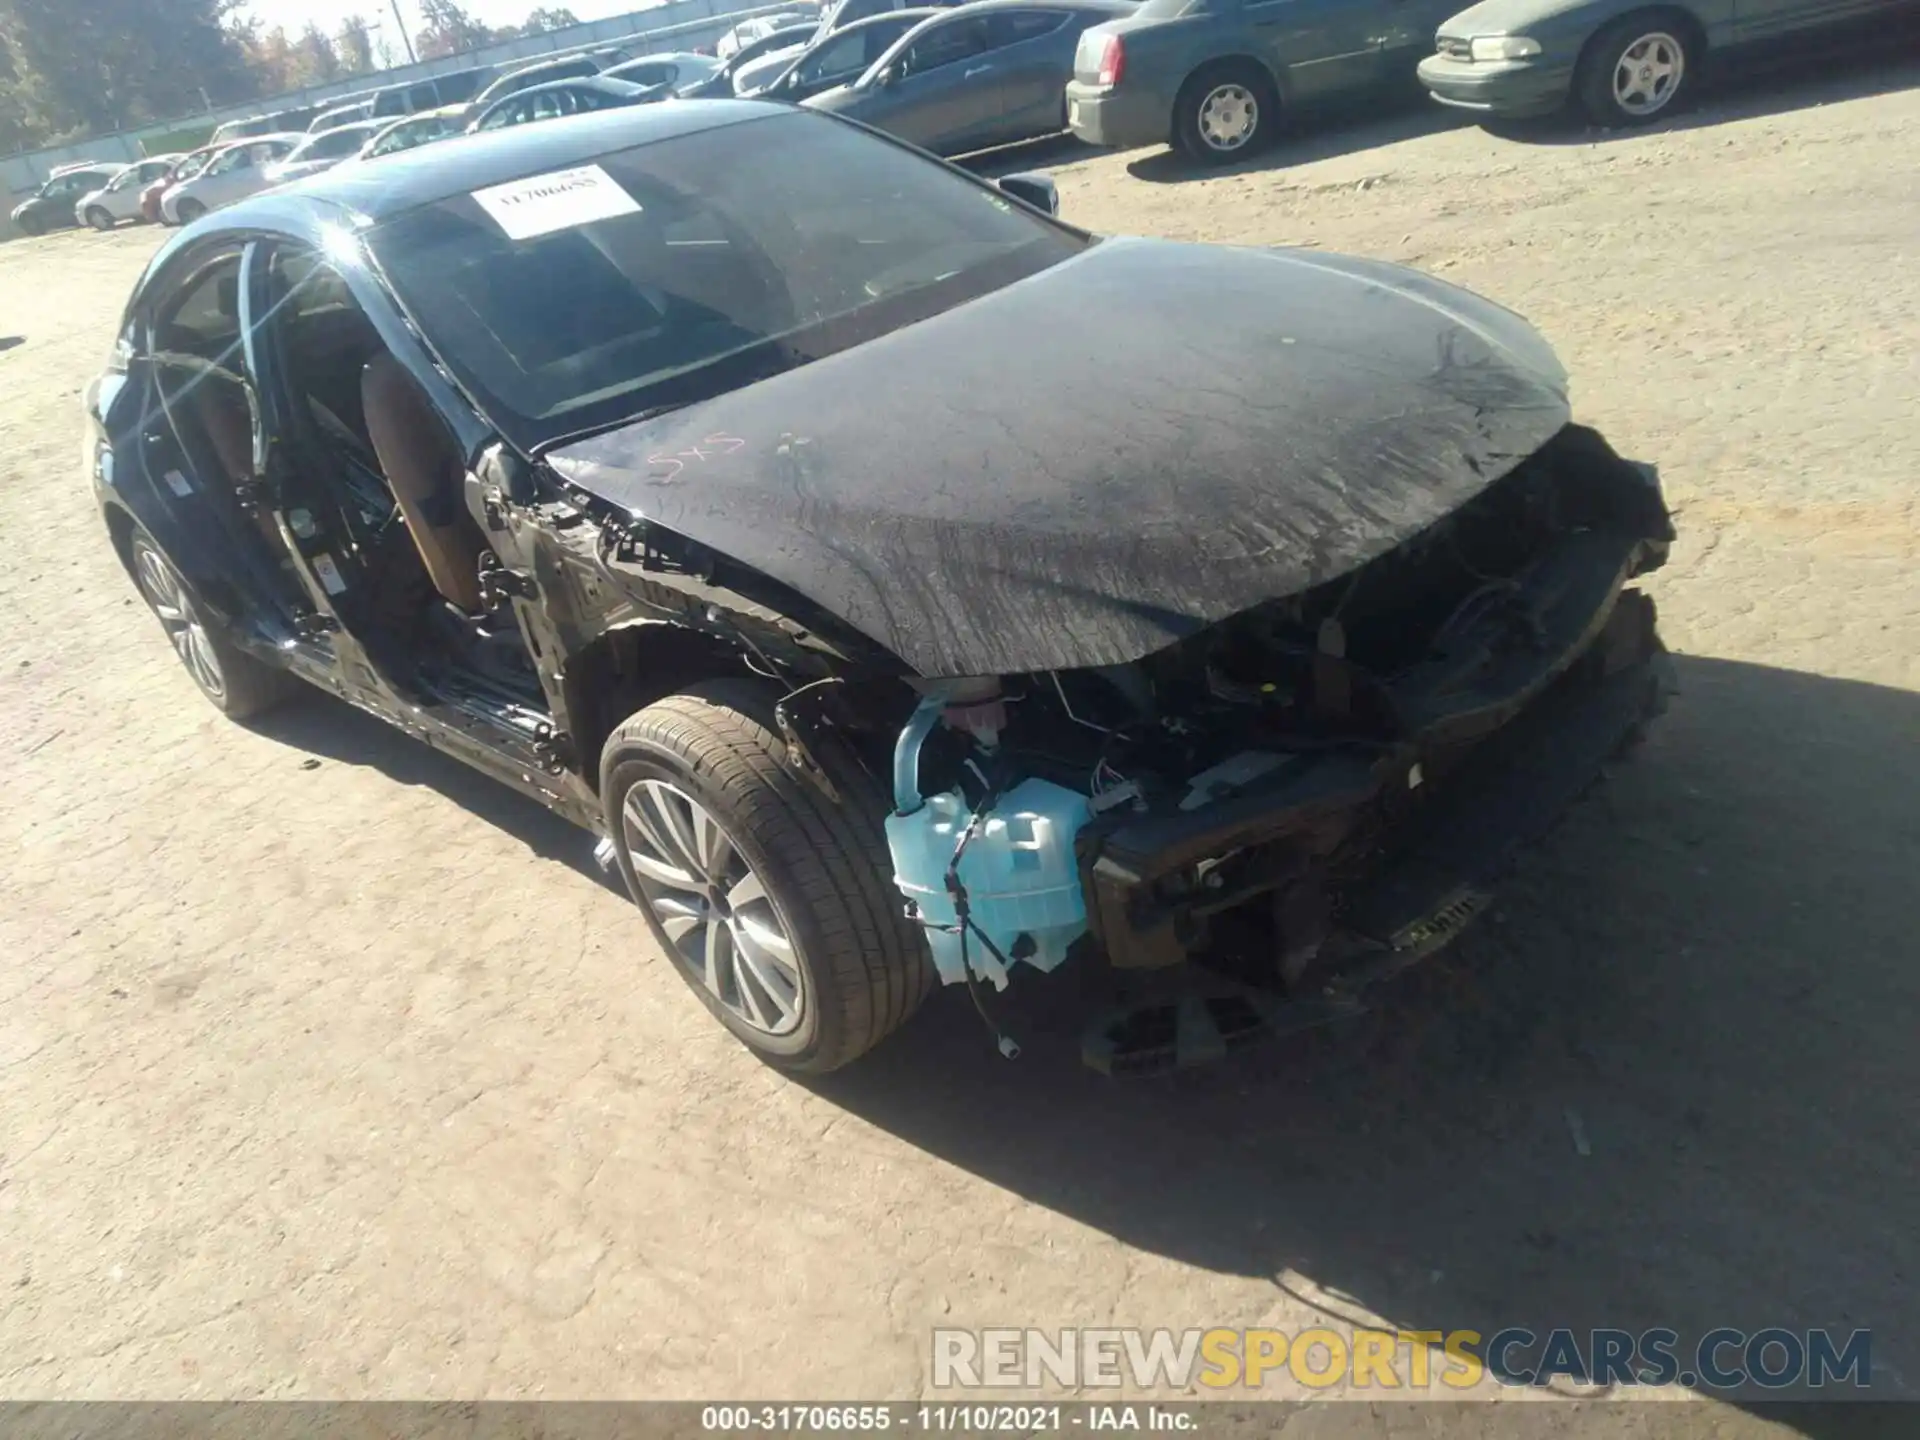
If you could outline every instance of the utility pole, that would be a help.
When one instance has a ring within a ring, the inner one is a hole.
[[[417,63],[417,58],[412,41],[400,8],[399,0],[390,0],[390,5],[410,63]]]

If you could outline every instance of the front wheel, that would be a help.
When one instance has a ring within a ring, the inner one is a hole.
[[[650,705],[617,726],[602,755],[601,796],[620,871],[665,955],[710,1012],[760,1058],[784,1070],[818,1074],[838,1068],[873,1048],[912,1014],[932,987],[933,968],[920,937],[904,918],[884,840],[884,800],[869,777],[845,754],[822,742],[815,752],[839,799],[790,766],[773,720],[774,696],[746,681],[715,681]]]
[[[1585,49],[1576,75],[1575,88],[1582,109],[1593,122],[1609,128],[1646,125],[1680,108],[1691,91],[1701,57],[1691,31],[1679,18],[1660,11],[1627,16],[1603,29]]]
[[[188,225],[202,217],[208,212],[206,206],[197,200],[185,199],[177,203],[176,212],[180,224]]]
[[[137,588],[162,626],[187,671],[203,694],[229,718],[239,719],[265,712],[291,695],[300,682],[287,671],[269,665],[238,649],[207,625],[196,596],[170,560],[143,531],[130,537],[128,559]]]
[[[1193,160],[1206,165],[1221,165],[1258,151],[1270,141],[1278,127],[1279,100],[1268,77],[1256,66],[1240,61],[1205,68],[1187,80],[1175,102],[1174,137],[1178,146]]]
[[[110,213],[100,206],[93,206],[86,211],[84,217],[88,225],[95,230],[104,232],[112,230],[115,225],[114,219]]]

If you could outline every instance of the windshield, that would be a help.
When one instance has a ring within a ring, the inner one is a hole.
[[[827,117],[802,112],[738,121],[602,157],[597,163],[449,199],[406,214],[374,231],[369,242],[403,305],[454,375],[507,437],[526,450],[658,408],[693,402],[858,344],[1055,264],[1085,246],[1086,239],[909,150]]]

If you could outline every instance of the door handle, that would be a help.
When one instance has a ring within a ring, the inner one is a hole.
[[[990,65],[982,65],[966,70],[963,75],[963,79],[972,78],[977,75],[989,72],[993,67]]]

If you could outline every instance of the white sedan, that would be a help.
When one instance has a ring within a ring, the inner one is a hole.
[[[148,185],[168,174],[181,156],[176,153],[149,158],[126,167],[107,184],[82,196],[75,205],[75,215],[80,222],[100,231],[109,230],[124,220],[141,220],[140,197]]]
[[[302,133],[285,133],[238,140],[214,156],[196,176],[168,190],[162,201],[162,215],[167,224],[189,224],[211,211],[251,195],[275,183],[268,171],[308,138]]]
[[[270,185],[286,184],[322,172],[358,155],[362,148],[390,124],[388,117],[354,122],[309,135],[283,160],[267,167],[267,180]]]

